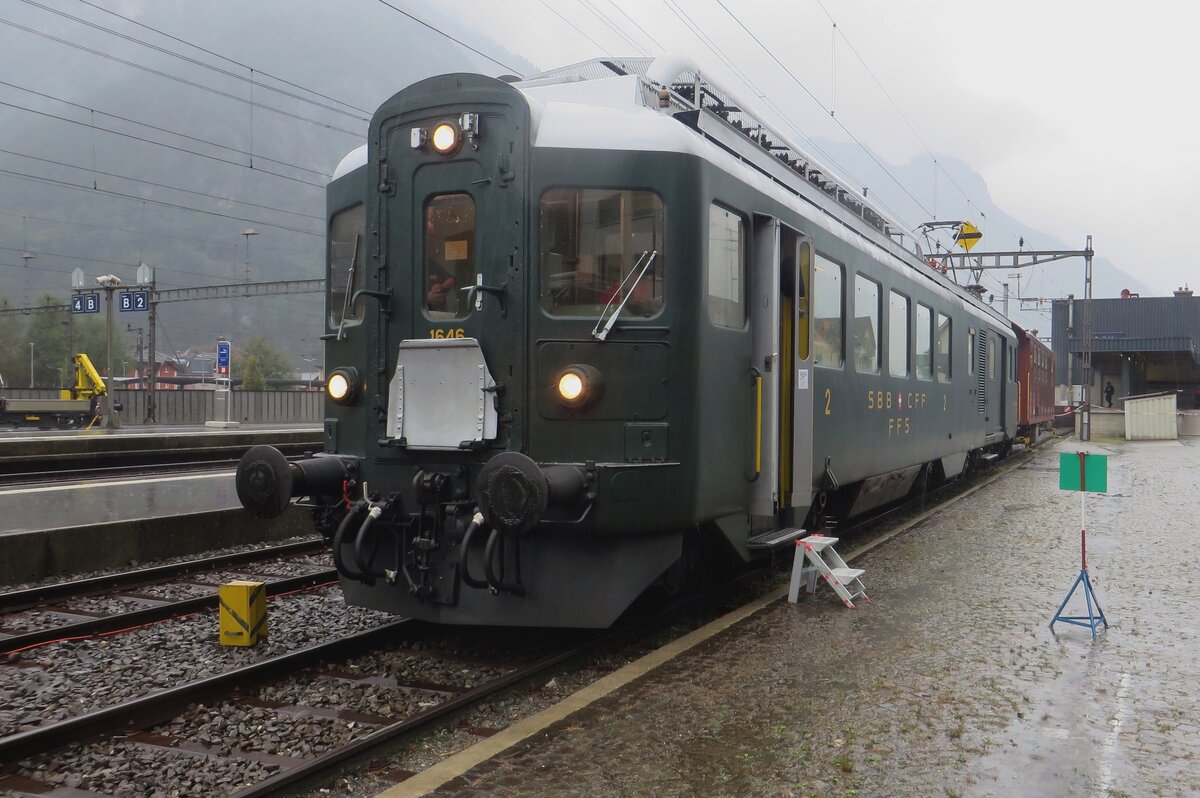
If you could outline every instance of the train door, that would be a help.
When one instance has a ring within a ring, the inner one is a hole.
[[[982,377],[985,382],[985,429],[989,435],[1004,430],[1003,410],[1005,401],[1004,389],[1005,379],[1005,347],[1003,341],[993,332],[988,331],[980,336],[981,344],[984,348],[983,358],[985,371]]]
[[[811,244],[772,217],[756,216],[754,222],[754,268],[752,280],[753,373],[757,381],[756,406],[755,478],[751,499],[751,514],[784,523],[791,523],[790,509],[798,503],[806,509],[810,500],[811,464],[807,419],[811,419],[811,393],[809,389],[808,315],[801,264],[811,259]]]
[[[807,513],[812,499],[813,472],[812,451],[812,427],[814,416],[814,404],[812,384],[812,356],[810,342],[811,308],[810,302],[814,247],[811,239],[784,228],[785,253],[789,236],[796,264],[794,388],[792,400],[794,422],[792,440],[792,491],[789,504],[794,510],[793,522],[799,523]]]
[[[462,97],[462,106],[442,107],[440,95],[427,98],[430,105],[400,106],[396,115],[387,117],[382,109],[375,122],[382,144],[376,156],[385,233],[381,244],[391,285],[392,312],[382,340],[383,380],[394,379],[398,348],[446,339],[474,339],[495,386],[483,385],[493,396],[499,428],[482,432],[488,446],[519,449],[524,445],[526,347],[524,341],[526,314],[526,281],[524,265],[528,109],[519,94],[490,80],[471,87],[461,81],[455,96]],[[442,155],[427,143],[435,129],[452,128],[464,141]],[[436,419],[453,395],[434,396],[422,405]],[[447,439],[428,448],[460,448],[461,441]],[[458,345],[448,343],[439,357]]]

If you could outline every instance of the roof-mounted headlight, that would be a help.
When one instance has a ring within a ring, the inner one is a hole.
[[[341,405],[350,405],[356,400],[360,388],[357,370],[353,367],[339,367],[330,373],[326,382],[326,394],[334,402]]]
[[[555,381],[554,388],[558,400],[564,405],[573,409],[581,408],[598,400],[603,392],[603,380],[599,371],[590,365],[572,364],[560,371]]]
[[[452,122],[443,122],[435,126],[430,137],[430,142],[434,150],[441,155],[446,156],[452,155],[459,149],[462,139],[462,133],[458,125]]]

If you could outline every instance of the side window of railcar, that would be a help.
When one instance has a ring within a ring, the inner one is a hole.
[[[610,302],[616,305],[629,294],[622,316],[650,317],[658,313],[663,306],[665,265],[664,238],[664,205],[654,192],[610,189],[553,188],[543,193],[539,205],[539,281],[540,303],[544,311],[554,316],[599,317]]]
[[[908,376],[909,370],[910,299],[894,291],[889,291],[888,346],[889,375],[896,377]]]
[[[746,317],[746,251],[743,219],[738,214],[712,203],[709,215],[708,254],[708,310],[710,319],[716,326],[740,329],[744,326]]]
[[[968,344],[967,348],[968,366],[968,373],[972,375],[976,374],[976,365],[975,361],[977,356],[976,336],[976,332],[973,328],[968,331]]]
[[[365,280],[364,260],[365,256],[363,235],[365,226],[365,205],[359,204],[333,215],[331,220],[328,237],[328,258],[329,322],[332,327],[361,323],[366,297],[360,297],[351,308],[349,302],[354,293],[363,287]]]
[[[815,259],[813,282],[812,335],[814,365],[840,369],[844,361],[843,346],[843,320],[844,316],[843,291],[843,266],[817,253]]]
[[[989,334],[985,336],[988,342],[987,353],[987,377],[992,380],[996,379],[997,371],[996,362],[999,350],[995,336]]]
[[[854,314],[851,335],[853,346],[853,358],[856,371],[864,373],[879,373],[880,367],[879,341],[880,321],[880,287],[878,283],[858,273],[855,277],[855,291]]]
[[[435,196],[426,203],[425,212],[423,287],[425,311],[431,319],[452,319],[465,318],[470,312],[466,291],[461,290],[475,283],[475,205],[473,199],[465,193],[453,193]]]
[[[933,379],[933,364],[932,360],[933,338],[933,314],[930,308],[918,302],[916,313],[915,348],[915,371],[918,379],[928,381]]]
[[[943,383],[951,382],[951,360],[952,324],[950,318],[940,312],[937,316],[937,342],[936,361],[937,381]]]

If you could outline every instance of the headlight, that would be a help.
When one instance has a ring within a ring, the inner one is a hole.
[[[338,404],[347,405],[352,404],[357,397],[359,389],[359,384],[357,372],[353,367],[341,367],[330,373],[326,385],[326,392],[330,399]]]
[[[444,156],[451,155],[456,152],[461,142],[461,134],[459,129],[454,123],[444,122],[437,125],[434,129],[431,136],[431,143],[435,151]]]
[[[560,402],[570,408],[579,408],[597,401],[603,393],[603,381],[599,371],[588,365],[573,364],[563,369],[558,375],[555,381],[555,389]]]

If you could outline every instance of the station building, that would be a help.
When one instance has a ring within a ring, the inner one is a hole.
[[[1092,384],[1081,389],[1083,300],[1078,298],[1052,301],[1052,346],[1055,357],[1055,402],[1063,408],[1087,399],[1095,409],[1106,408],[1103,398],[1106,383],[1113,384],[1113,410],[1122,410],[1124,397],[1166,392],[1176,392],[1178,410],[1200,409],[1200,299],[1185,287],[1175,291],[1172,297],[1141,297],[1124,290],[1121,298],[1092,299]]]

